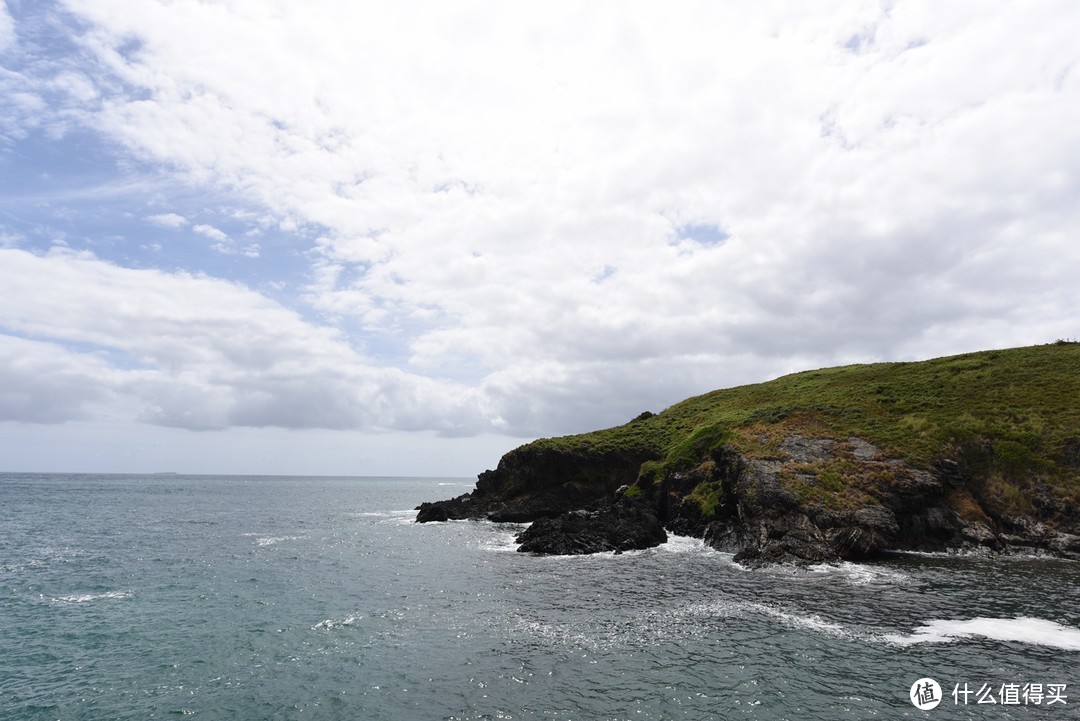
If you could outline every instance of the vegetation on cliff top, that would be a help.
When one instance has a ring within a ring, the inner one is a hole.
[[[667,473],[687,471],[707,461],[711,452],[721,445],[732,446],[751,459],[777,457],[779,444],[790,437],[847,439],[854,436],[874,444],[888,455],[926,469],[939,458],[958,458],[981,479],[1002,507],[1023,512],[1025,487],[1035,479],[1049,486],[1064,499],[1080,498],[1080,343],[1060,341],[1049,345],[972,353],[920,362],[863,364],[801,372],[763,383],[715,391],[686,400],[656,414],[645,413],[625,425],[584,434],[542,439],[528,444],[537,450],[557,450],[596,453],[628,453],[653,459],[643,464],[639,484],[658,479]],[[842,464],[814,470],[821,486],[838,493],[850,485]]]

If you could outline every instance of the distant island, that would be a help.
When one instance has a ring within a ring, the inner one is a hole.
[[[659,413],[645,412],[622,426],[584,434],[535,440],[504,455],[495,469],[481,473],[472,493],[419,506],[417,522],[469,519],[533,523],[517,538],[524,552],[569,554],[642,549],[665,542],[668,532],[699,537],[747,565],[871,559],[888,550],[1045,554],[1080,560],[1080,342],[1060,341],[1041,346],[979,352],[919,362],[857,365],[801,372],[768,382],[717,391],[685,400]]]

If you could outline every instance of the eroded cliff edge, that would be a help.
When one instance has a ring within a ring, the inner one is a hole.
[[[421,505],[417,521],[475,518],[520,522],[543,521],[522,535],[523,550],[545,553],[584,553],[646,547],[663,541],[663,530],[695,536],[751,565],[781,562],[811,563],[869,559],[887,549],[934,551],[965,549],[993,553],[1044,553],[1076,559],[1080,551],[1080,345],[1063,344],[971,354],[917,363],[858,366],[814,371],[690,399],[659,414],[646,413],[622,426],[589,434],[534,441],[505,455],[495,470],[480,474],[475,491],[454,499]]]

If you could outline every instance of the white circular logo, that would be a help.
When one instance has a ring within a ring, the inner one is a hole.
[[[933,678],[921,678],[911,686],[909,695],[912,704],[921,710],[928,710],[936,708],[942,700],[941,687]]]

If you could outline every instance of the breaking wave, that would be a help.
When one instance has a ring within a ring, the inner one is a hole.
[[[123,591],[114,591],[101,593],[77,594],[57,597],[52,599],[54,602],[63,603],[85,603],[103,600],[113,600],[130,598],[134,593],[129,590]]]
[[[1080,629],[1067,626],[1048,620],[1030,617],[1000,618],[977,617],[969,620],[937,619],[929,621],[917,628],[910,635],[889,635],[884,637],[888,642],[902,646],[924,643],[946,643],[977,637],[1006,642],[1017,642],[1071,651],[1080,651]]]

